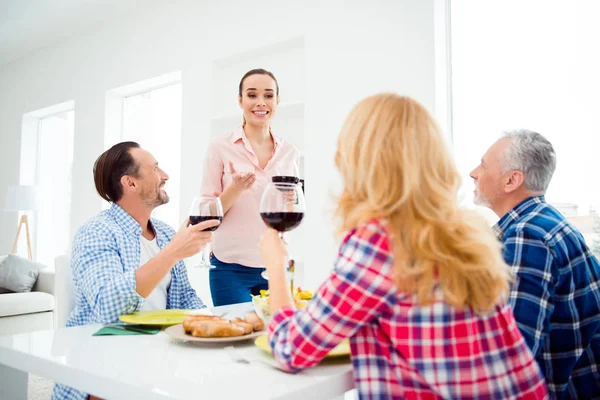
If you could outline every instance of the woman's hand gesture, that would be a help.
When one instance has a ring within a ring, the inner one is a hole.
[[[232,176],[231,186],[240,191],[246,190],[252,187],[256,180],[256,174],[253,172],[237,172],[232,161],[228,161],[230,172]]]

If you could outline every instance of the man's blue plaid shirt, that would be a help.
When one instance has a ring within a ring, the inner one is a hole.
[[[515,278],[509,299],[521,332],[534,355],[546,379],[551,396],[556,399],[600,399],[600,268],[597,260],[586,245],[583,237],[555,208],[546,203],[543,195],[527,199],[503,216],[494,228],[497,235],[504,242],[504,260],[512,266]]]
[[[136,292],[135,272],[140,266],[140,237],[143,228],[124,210],[114,203],[110,209],[103,211],[80,228],[74,238],[71,262],[76,295],[76,304],[66,323],[67,327],[98,323],[107,324],[117,322],[120,315],[139,311],[145,299]],[[167,309],[197,309],[205,307],[190,284],[184,263],[179,260],[171,270],[172,278],[167,295]],[[170,226],[156,219],[150,219],[155,232],[158,245],[162,250],[170,241],[176,232]],[[64,385],[55,385],[52,399],[86,399],[87,395]]]

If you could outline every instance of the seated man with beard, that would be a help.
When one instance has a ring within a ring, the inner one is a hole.
[[[76,304],[66,323],[68,327],[98,323],[107,324],[117,322],[120,315],[138,311],[162,309],[197,309],[205,307],[189,283],[186,268],[182,260],[199,252],[211,239],[211,232],[202,232],[207,228],[218,225],[218,221],[212,220],[193,225],[186,221],[177,233],[165,223],[150,217],[155,208],[168,202],[169,198],[163,187],[169,176],[161,169],[152,155],[134,142],[123,142],[115,145],[105,152],[96,160],[93,171],[96,189],[101,197],[111,203],[111,207],[92,218],[80,228],[74,238],[72,254],[72,265],[75,288]],[[88,395],[62,385],[55,385],[53,399],[86,399]]]

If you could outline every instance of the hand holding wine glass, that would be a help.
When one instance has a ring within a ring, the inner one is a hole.
[[[209,220],[202,222],[197,225],[191,225],[188,218],[185,221],[169,243],[167,247],[172,254],[174,254],[177,259],[182,259],[193,256],[203,250],[210,242],[212,238],[212,231],[218,226],[219,222],[215,220]]]
[[[215,231],[223,220],[223,211],[220,199],[215,196],[198,196],[193,199],[189,214],[189,220],[191,225],[194,225],[207,222],[205,221],[215,220],[219,222],[219,224],[208,226],[202,231]],[[200,262],[197,266],[200,267],[211,267],[209,263],[204,256],[206,252],[204,249]]]
[[[267,226],[278,231],[281,240],[285,241],[282,234],[299,226],[304,216],[305,208],[305,203],[301,185],[294,183],[272,182],[266,187],[261,200],[260,213],[263,220]],[[266,279],[268,279],[267,273],[263,272],[262,276]],[[290,266],[294,262],[290,259]]]

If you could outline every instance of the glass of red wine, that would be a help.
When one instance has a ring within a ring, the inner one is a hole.
[[[261,199],[260,212],[261,217],[267,226],[278,231],[282,240],[284,240],[284,232],[287,232],[299,226],[304,216],[305,210],[305,200],[301,185],[297,182],[273,182],[268,184],[264,191]],[[294,261],[290,259],[290,263],[288,267],[290,279],[293,279],[293,269]],[[268,279],[266,271],[262,271],[263,278]],[[275,175],[272,179],[278,178]]]
[[[222,203],[218,197],[210,196],[196,196],[193,200],[190,209],[189,216],[190,224],[194,225],[207,220],[217,220],[222,223],[223,215]],[[210,253],[209,244],[202,251],[200,261],[196,267],[211,268],[212,267],[207,259]],[[203,231],[215,231],[219,226],[219,225],[205,229]]]

